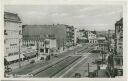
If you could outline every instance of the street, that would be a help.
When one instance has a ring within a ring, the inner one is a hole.
[[[51,57],[53,58],[45,63],[40,62],[42,61],[32,64],[28,64],[24,66],[23,66],[20,68],[15,69],[11,72],[7,73],[9,74],[13,74],[14,76],[14,74],[18,75],[33,74],[34,74],[35,77],[42,77],[42,72],[41,74],[42,71],[41,70],[48,68],[48,67],[53,65],[59,62],[64,59],[65,61],[65,58],[69,57],[67,56],[72,56],[73,58],[74,59],[74,57],[78,57],[79,56],[80,57],[81,56],[81,58],[75,59],[77,60],[72,60],[72,62],[70,63],[69,64],[69,65],[62,67],[63,69],[71,64],[75,61],[76,61],[76,62],[81,60],[84,56],[87,56],[85,54],[93,49],[93,47],[90,47],[93,45],[84,45],[81,47],[77,47],[72,50],[68,50],[68,51],[61,53],[63,54],[58,55],[58,57]],[[70,57],[69,60],[67,62],[72,59]],[[64,64],[66,63],[62,64],[60,65],[66,65]],[[74,56],[77,55],[78,55],[78,56]],[[80,55],[81,53],[82,55]],[[52,72],[51,70],[50,72]],[[43,73],[45,73],[44,71]],[[47,77],[49,77],[48,75]],[[39,71],[41,72],[38,72]]]
[[[6,5],[3,13],[4,15],[3,19],[4,25],[4,48],[2,51],[4,58],[4,77],[9,78],[114,78],[119,77],[124,75],[124,71],[123,64],[124,60],[123,43],[123,29],[125,25],[123,25],[125,19],[123,15],[124,6],[122,5],[82,5],[83,6],[77,5],[31,5],[27,6],[17,5]]]

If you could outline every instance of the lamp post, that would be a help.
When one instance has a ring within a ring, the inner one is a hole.
[[[20,52],[21,54],[21,49],[20,46],[21,48],[20,42],[21,44],[21,39],[19,39],[19,68],[21,68],[21,64],[20,59],[21,61]]]
[[[37,40],[37,58],[38,60],[39,52],[39,42]]]
[[[89,62],[88,64],[88,77],[90,76],[89,73],[89,68],[90,70],[89,66]]]

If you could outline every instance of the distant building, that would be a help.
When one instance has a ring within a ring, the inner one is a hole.
[[[121,76],[123,76],[123,66],[122,68],[123,64],[123,18],[120,19],[120,20],[115,23],[115,30],[114,35],[112,35],[110,33],[110,38],[112,36],[112,41],[114,37],[114,43],[115,43],[114,46],[115,44],[114,48],[114,52],[112,51],[110,51],[110,53],[108,57],[108,66],[107,66],[110,72],[112,77]],[[109,43],[112,44],[113,44],[113,43]]]
[[[114,68],[121,69],[122,69],[123,63],[123,18],[120,19],[120,20],[115,23],[115,54],[113,58],[114,58]]]
[[[83,29],[81,29],[77,30],[76,34],[77,32],[77,38],[76,36],[77,42],[78,43],[88,43],[87,35],[87,31]]]
[[[53,45],[53,41],[56,43],[54,44],[57,50],[63,50],[70,47],[74,45],[74,27],[72,26],[61,24],[54,25],[54,24],[52,25],[23,25],[23,45],[25,45],[30,46],[28,45],[32,44],[38,47],[39,46],[40,51],[43,51],[43,49],[46,53],[48,49],[49,51],[47,52],[50,52],[51,47],[46,47],[45,46],[46,44],[45,45],[45,41],[48,42],[49,42],[51,43],[48,43]],[[49,41],[47,40],[45,39],[49,39]],[[46,45],[48,46],[48,44]],[[45,47],[45,49],[43,48]]]
[[[107,42],[105,37],[98,37],[97,40],[97,47],[96,45],[97,50],[104,51],[102,52],[107,52],[108,51],[108,47]]]
[[[65,25],[66,27],[66,46],[69,47],[73,46],[75,43],[74,44],[75,40],[75,28],[73,26]]]
[[[18,14],[8,12],[4,12],[4,46],[5,44],[4,50],[5,48],[4,55],[6,60],[10,63],[11,63],[15,62],[19,60],[19,55],[20,51],[19,53],[22,43],[22,26],[21,22],[22,24],[20,17],[19,18]],[[21,53],[21,58],[22,60],[23,56]]]
[[[120,20],[116,22],[115,27],[115,44],[116,54],[118,55],[122,55],[123,53],[123,18],[120,19]]]
[[[89,43],[97,43],[97,38],[96,31],[88,31],[88,39]]]
[[[108,50],[113,53],[114,53],[115,43],[115,30],[108,30],[108,34],[107,38],[108,42]]]

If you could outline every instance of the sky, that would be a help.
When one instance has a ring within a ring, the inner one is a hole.
[[[21,19],[23,23],[24,24],[35,25],[52,24],[64,24],[71,25],[77,28],[83,28],[87,30],[95,30],[104,31],[110,29],[114,30],[114,25],[116,21],[117,21],[122,17],[123,13],[123,9],[121,5],[5,5],[4,11],[8,12],[17,13]]]

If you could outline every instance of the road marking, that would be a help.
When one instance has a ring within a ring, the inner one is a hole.
[[[80,63],[85,59],[89,56],[88,55],[86,56],[78,62],[72,67],[65,72],[64,74],[59,77],[60,78],[61,78],[69,72]]]

